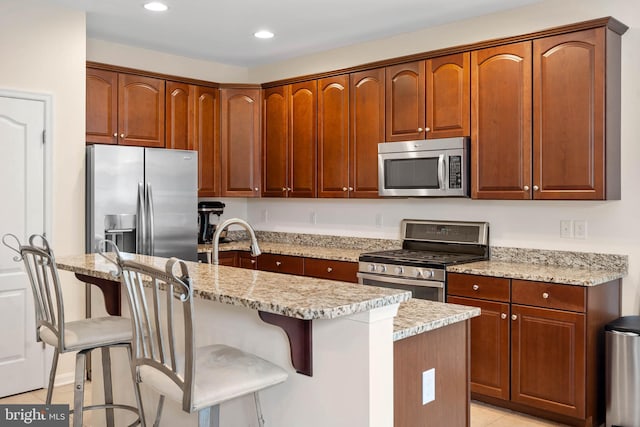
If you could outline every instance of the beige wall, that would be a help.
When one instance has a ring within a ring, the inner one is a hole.
[[[85,13],[62,10],[44,0],[3,0],[0,4],[0,51],[2,55],[2,64],[0,68],[0,88],[5,89],[50,94],[53,100],[52,117],[53,170],[52,177],[52,243],[57,256],[84,252],[84,202],[85,66]],[[84,287],[69,274],[63,274],[65,301],[69,320],[84,317]],[[64,355],[58,373],[64,377],[73,371],[73,355]],[[5,187],[11,183],[1,183]]]
[[[247,68],[180,56],[96,39],[87,39],[87,60],[97,62],[185,77],[209,81],[220,82],[247,83],[248,75]]]

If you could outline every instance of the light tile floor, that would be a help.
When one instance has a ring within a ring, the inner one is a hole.
[[[471,427],[538,427],[563,426],[563,424],[559,424],[485,404],[480,402],[471,401]],[[0,399],[0,404],[25,404],[44,403],[46,398],[46,389],[41,389]],[[73,384],[70,384],[62,386],[56,387],[53,396],[53,403],[59,403],[61,404],[68,403],[72,408],[73,404]],[[89,400],[91,395],[91,382],[87,382],[85,388],[85,405],[90,404]],[[91,414],[85,412],[83,425],[89,427]]]

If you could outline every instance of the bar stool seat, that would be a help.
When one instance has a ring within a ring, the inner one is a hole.
[[[88,348],[94,348],[116,344],[130,342],[132,338],[131,319],[121,317],[109,316],[110,317],[93,318],[69,322],[65,322],[65,350],[69,351],[82,350]],[[47,344],[54,346],[58,346],[58,336],[52,329],[47,326],[43,325],[38,330],[41,340]]]

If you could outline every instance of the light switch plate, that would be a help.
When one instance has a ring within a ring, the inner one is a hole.
[[[424,405],[435,400],[435,368],[433,368],[423,372],[422,377],[422,404]]]

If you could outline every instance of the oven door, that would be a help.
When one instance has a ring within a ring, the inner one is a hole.
[[[357,276],[360,284],[398,289],[412,292],[412,297],[418,299],[422,299],[441,302],[444,302],[444,283],[438,281],[420,280],[416,280],[397,277],[384,276],[376,274],[358,272]]]

